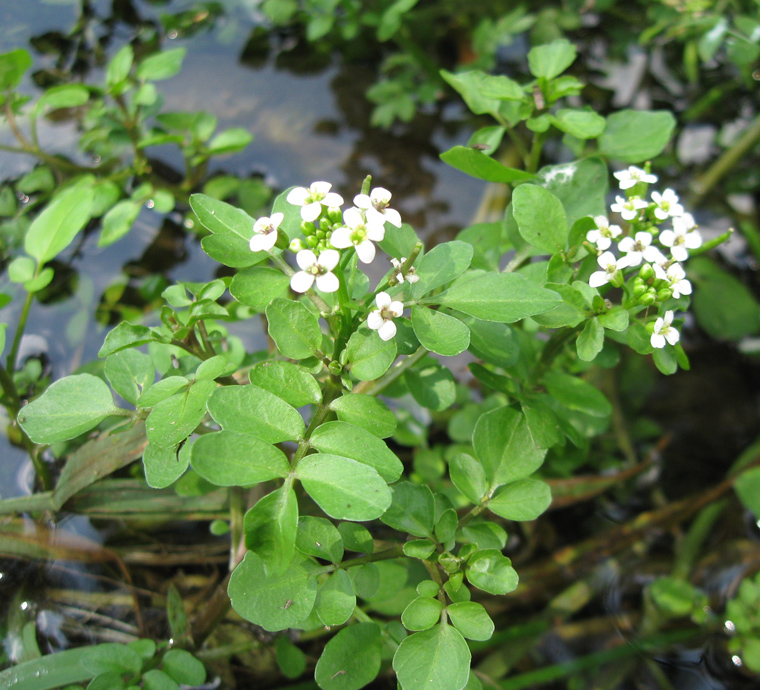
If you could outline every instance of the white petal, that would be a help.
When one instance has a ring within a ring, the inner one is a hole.
[[[394,301],[390,303],[388,310],[395,316],[393,317],[398,317],[402,316],[404,309],[404,304],[399,301]]]
[[[640,244],[644,247],[648,247],[651,243],[652,239],[652,235],[647,232],[638,232],[635,236],[636,242]]]
[[[301,269],[306,270],[311,268],[317,262],[317,258],[313,251],[306,249],[299,252],[296,256],[296,262]]]
[[[326,206],[331,207],[339,207],[343,205],[344,201],[342,197],[336,193],[327,193],[321,203]]]
[[[653,246],[649,246],[645,248],[643,254],[643,258],[647,261],[654,264],[665,263],[667,259],[666,258],[659,249]]]
[[[398,228],[402,227],[402,222],[401,217],[399,212],[393,209],[387,208],[384,212],[385,220],[393,225]]]
[[[666,343],[665,337],[658,333],[653,333],[650,339],[651,345],[655,348],[664,348]]]
[[[672,345],[676,345],[680,337],[680,333],[675,328],[670,328],[665,335],[665,339]]]
[[[347,248],[353,245],[351,238],[351,230],[345,227],[341,227],[334,230],[331,235],[329,241],[332,246],[340,249]]]
[[[676,237],[676,233],[672,230],[663,230],[659,236],[660,243],[667,247],[672,247],[675,241]]]
[[[679,264],[677,263],[670,266],[667,271],[667,276],[669,280],[674,281],[680,280],[684,279],[686,275],[684,268]]]
[[[615,264],[615,259],[614,255],[610,252],[604,252],[597,260],[600,267],[605,269],[610,266]]]
[[[316,181],[311,184],[309,188],[312,194],[323,195],[327,195],[332,187],[331,183],[323,181]]]
[[[384,239],[385,231],[383,223],[376,223],[368,220],[366,227],[367,234],[367,238],[375,242],[379,242]]]
[[[615,238],[622,234],[622,229],[617,225],[610,225],[609,228],[610,233],[613,238]]]
[[[598,271],[593,273],[592,273],[589,279],[589,285],[593,288],[597,288],[609,282],[609,274],[605,271]]]
[[[317,288],[323,292],[328,293],[336,292],[339,288],[339,281],[335,274],[330,272],[316,277],[316,282]]]
[[[382,340],[387,341],[393,338],[396,334],[397,329],[395,324],[392,320],[388,320],[383,323],[383,325],[379,328],[378,333]]]
[[[274,246],[277,240],[277,231],[266,234],[257,234],[252,237],[250,241],[250,247],[253,252],[263,251],[270,251]]]
[[[663,323],[668,326],[672,324],[674,317],[674,311],[672,310],[667,310],[664,316]]]
[[[673,257],[676,261],[683,262],[687,261],[689,256],[686,248],[681,245],[672,246],[671,253]]]
[[[273,213],[269,219],[271,224],[273,228],[278,228],[284,219],[284,213],[280,212],[275,212],[277,213]]]
[[[656,278],[663,280],[668,280],[667,274],[660,264],[654,263],[652,265]]]
[[[337,250],[328,249],[321,252],[319,256],[318,264],[329,271],[336,267],[340,259],[340,254]]]
[[[633,250],[635,242],[634,242],[633,238],[629,237],[625,237],[618,243],[618,247],[621,252],[627,253]]]
[[[371,198],[365,194],[359,194],[354,197],[353,202],[355,206],[361,209],[369,209],[372,205]]]
[[[362,214],[358,209],[354,208],[350,208],[343,212],[343,219],[345,224],[350,228],[354,229],[360,225],[364,225],[364,218]]]
[[[390,306],[392,302],[390,295],[386,292],[381,292],[376,295],[375,301],[377,306],[381,310]]]
[[[384,321],[379,310],[374,310],[368,315],[367,320],[367,324],[370,329],[375,330],[380,329],[384,322]]]
[[[702,239],[701,234],[695,231],[685,233],[684,245],[688,248],[693,249],[699,248],[702,244]]]
[[[359,258],[363,263],[368,264],[374,260],[376,252],[375,245],[370,240],[366,239],[356,246],[356,252]]]
[[[310,289],[314,281],[314,275],[303,271],[299,271],[292,276],[290,285],[292,290],[299,293],[303,293]]]
[[[370,197],[373,202],[378,203],[382,203],[387,204],[390,200],[392,196],[390,192],[386,189],[381,187],[375,187],[371,192]]]
[[[317,219],[320,215],[322,211],[322,204],[319,202],[313,202],[306,205],[302,206],[300,213],[303,220],[308,222],[312,222]]]
[[[309,190],[303,187],[296,187],[289,192],[286,198],[287,202],[293,205],[299,206],[303,206],[306,202],[307,198],[310,194]]]

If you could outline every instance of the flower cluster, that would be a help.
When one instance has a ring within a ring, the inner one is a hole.
[[[342,277],[341,250],[354,249],[359,260],[365,264],[371,263],[376,255],[376,243],[384,239],[386,222],[400,228],[402,223],[400,214],[390,207],[391,193],[384,188],[376,187],[370,191],[368,177],[362,192],[354,197],[354,206],[341,211],[344,201],[340,195],[331,191],[331,184],[323,181],[314,182],[308,188],[298,187],[291,190],[286,197],[287,203],[300,208],[302,239],[296,238],[288,246],[296,255],[296,262],[300,270],[292,275],[290,286],[295,292],[305,293],[314,286],[323,293],[339,292]],[[367,325],[377,332],[384,341],[396,336],[396,327],[392,320],[402,315],[404,307],[401,301],[393,301],[387,292],[379,292],[374,300],[378,308],[368,314]],[[278,212],[255,221],[250,246],[252,251],[272,251],[276,245],[284,248],[286,239],[279,229],[286,215]],[[402,273],[402,267],[406,259],[391,258],[393,270],[388,280],[390,287],[406,282],[413,283],[418,279],[412,266]]]
[[[662,193],[653,190],[649,201],[645,199],[647,185],[658,182],[658,178],[647,170],[633,166],[614,174],[626,196],[617,195],[610,209],[628,223],[626,233],[620,226],[611,224],[605,216],[594,217],[595,229],[587,232],[586,241],[596,249],[599,270],[592,273],[589,279],[590,286],[597,288],[608,283],[621,288],[625,281],[624,270],[639,267],[638,273],[626,287],[634,303],[646,307],[692,293],[692,287],[681,264],[689,258],[689,252],[702,246],[702,239],[692,216],[684,210],[674,189],[667,189]],[[672,325],[674,313],[669,311],[649,324],[652,347],[663,348],[667,342],[673,345],[678,342],[679,333]],[[613,241],[617,241],[617,257],[612,250]],[[659,226],[667,222],[672,226],[663,230]]]

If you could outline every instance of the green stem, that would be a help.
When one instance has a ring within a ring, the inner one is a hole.
[[[15,367],[19,349],[28,318],[33,299],[34,293],[28,292],[22,309],[12,346],[6,361],[6,367],[9,374],[12,377],[16,370]],[[35,274],[35,278],[39,273],[39,267]]]
[[[538,169],[544,141],[546,138],[546,133],[536,133],[533,139],[533,143],[531,148],[530,155],[526,169],[530,173],[535,173]]]

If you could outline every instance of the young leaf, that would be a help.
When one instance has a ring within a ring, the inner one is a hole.
[[[384,374],[396,358],[397,348],[394,340],[383,341],[376,332],[365,329],[361,329],[354,332],[347,343],[345,353],[353,375],[361,381],[373,381]]]
[[[401,620],[404,627],[411,631],[423,631],[429,629],[439,622],[441,612],[443,608],[443,604],[438,599],[420,596],[409,603],[402,613]]]
[[[98,353],[98,357],[103,358],[122,350],[135,347],[152,342],[155,338],[154,334],[148,327],[132,324],[128,322],[121,322],[107,334],[103,345]]]
[[[489,510],[506,519],[517,521],[527,521],[534,520],[546,510],[551,503],[551,490],[548,484],[539,480],[529,479],[522,479],[501,487],[494,495],[488,503]]]
[[[407,482],[400,482],[392,487],[392,502],[390,506],[381,518],[384,523],[401,532],[406,532],[418,537],[432,538],[435,514],[435,506],[432,492],[427,485],[418,485]]]
[[[466,576],[469,582],[474,586],[493,595],[503,595],[514,590],[518,583],[518,574],[511,565],[511,561],[499,551],[487,549],[477,552],[468,563],[466,571]]]
[[[676,123],[674,116],[670,111],[649,111],[621,110],[607,117],[607,125],[599,141],[600,153],[611,159],[630,164],[640,163],[652,159],[661,153],[670,140]]]
[[[394,434],[397,426],[397,421],[393,413],[384,402],[373,396],[364,394],[348,393],[332,401],[329,406],[337,415],[338,419],[365,429],[380,438],[386,438]]]
[[[364,429],[338,420],[320,425],[311,436],[310,444],[320,452],[350,458],[374,468],[386,482],[392,482],[397,480],[403,471],[403,464],[383,441]]]
[[[253,139],[253,135],[247,130],[243,128],[231,128],[215,136],[209,143],[209,152],[215,155],[238,152],[245,148]]]
[[[546,450],[537,448],[533,442],[524,415],[510,407],[503,407],[482,415],[476,424],[473,436],[473,446],[483,466],[488,480],[492,486],[499,486],[530,475],[542,464]]]
[[[567,216],[567,223],[572,227],[580,219],[587,216],[607,215],[606,198],[608,190],[608,171],[604,161],[597,157],[591,157],[568,163],[543,167],[538,173],[542,185],[561,201]],[[585,239],[586,230],[581,235],[579,240],[574,243],[572,234],[570,238],[570,247]]]
[[[33,64],[32,58],[28,51],[21,49],[17,49],[10,52],[6,53],[0,55],[0,88],[4,91],[15,89],[19,84],[24,74]]]
[[[268,361],[256,365],[250,372],[249,377],[251,383],[276,395],[293,407],[298,408],[310,404],[318,404],[322,398],[322,392],[315,378],[303,369],[292,363],[280,361]]]
[[[445,608],[453,625],[465,638],[480,641],[490,640],[494,630],[494,623],[482,605],[477,602],[464,602],[452,603]]]
[[[245,619],[272,632],[286,629],[298,625],[309,616],[313,608],[317,592],[317,581],[309,561],[299,562],[295,560],[285,572],[275,575],[267,572],[263,560],[255,553],[248,551],[243,560],[232,573],[228,587],[228,592],[233,609]]]
[[[283,299],[275,299],[266,309],[269,333],[283,355],[293,359],[300,359],[310,357],[320,348],[322,341],[322,334],[317,317],[299,302]]]
[[[457,241],[452,241],[437,245],[417,263],[416,269],[419,280],[412,285],[412,297],[418,298],[440,286],[450,282],[459,276],[469,267],[473,254],[473,249],[471,245],[465,242]]]
[[[468,646],[461,634],[454,628],[442,622],[429,630],[416,633],[404,639],[396,651],[393,661],[393,667],[396,672],[399,683],[404,690],[463,690],[469,677],[471,654]]]
[[[375,519],[381,516],[391,503],[391,492],[386,483],[373,468],[351,459],[339,456],[319,453],[307,456],[296,467],[296,475],[303,485],[305,489],[326,514],[333,518],[357,521],[366,521]]]
[[[181,649],[171,649],[164,654],[162,661],[162,669],[171,679],[177,683],[192,686],[197,686],[203,684],[206,679],[206,671],[204,665],[189,652]]]
[[[328,519],[312,516],[302,516],[299,521],[296,543],[297,548],[303,553],[336,563],[340,563],[343,557],[344,551],[343,539],[339,530]],[[360,527],[352,523],[341,523],[345,525]]]
[[[451,406],[456,398],[456,385],[452,373],[448,368],[428,359],[421,367],[407,370],[404,375],[404,379],[415,400],[421,405],[435,411],[441,411]]]
[[[94,196],[93,188],[85,180],[59,193],[45,209],[34,221],[28,230],[24,242],[24,247],[27,254],[35,258],[41,265],[51,260],[66,248],[89,220]]]
[[[203,248],[212,258],[216,258],[209,248],[216,252],[221,252],[221,256],[233,259],[235,267],[247,267],[269,256],[267,252],[251,252],[249,244],[253,233],[254,220],[243,211],[228,204],[203,194],[195,194],[190,197],[190,205],[204,227],[213,233],[213,237],[205,237],[202,243]],[[207,240],[217,240],[208,244]]]
[[[115,391],[125,400],[135,406],[143,390],[147,390],[153,382],[155,377],[155,369],[150,357],[134,349],[129,349],[110,355],[106,360],[104,370],[107,379]]]
[[[449,462],[449,471],[452,482],[462,494],[474,504],[478,505],[487,492],[487,483],[484,468],[476,459],[464,453],[457,453]]]
[[[338,569],[319,587],[315,607],[315,611],[320,621],[326,626],[341,625],[347,622],[353,613],[356,606],[356,596],[350,575],[344,569]]]
[[[153,488],[160,489],[168,487],[184,474],[188,467],[190,458],[189,445],[162,447],[149,443],[144,450],[143,461],[146,482]]]
[[[290,278],[278,270],[268,267],[260,267],[256,266],[237,273],[233,277],[229,290],[233,297],[241,303],[252,308],[257,312],[264,312],[267,306],[276,299],[288,297],[289,292]]]
[[[444,292],[436,296],[426,298],[423,302],[440,304],[482,320],[509,323],[551,310],[558,305],[561,299],[557,293],[543,289],[516,273],[479,273],[470,279],[455,284]]]
[[[206,415],[206,403],[209,397],[217,387],[215,381],[197,381],[182,391],[164,400],[155,406],[146,419],[146,432],[149,442],[159,447],[168,447],[175,446],[190,435]]]
[[[506,167],[496,160],[475,149],[463,146],[456,146],[440,154],[441,160],[455,168],[473,177],[490,182],[510,184],[517,181],[531,180],[535,179],[535,175],[516,169]]]
[[[306,657],[304,653],[289,640],[287,636],[277,636],[275,643],[275,647],[277,664],[284,675],[290,679],[295,679],[301,676],[304,672],[306,668]]]
[[[533,47],[528,53],[529,71],[536,77],[551,80],[558,76],[572,64],[576,57],[577,51],[575,46],[566,39],[558,39],[550,43]]]
[[[112,394],[107,384],[97,377],[87,374],[81,374],[66,377],[55,382],[47,389],[43,395],[21,409],[17,418],[18,422],[33,442],[41,444],[51,444],[74,438],[94,427],[111,414],[115,409]]]
[[[466,350],[470,342],[470,332],[466,325],[457,319],[439,311],[416,305],[412,309],[411,319],[415,334],[423,346],[431,351],[444,356],[454,356]]]
[[[346,549],[360,553],[371,554],[374,549],[374,541],[370,532],[362,525],[350,522],[342,522],[337,526]]]
[[[208,410],[215,421],[221,425],[222,429],[252,436],[271,443],[300,439],[305,431],[305,425],[302,417],[295,409],[273,393],[251,384],[243,386],[226,386],[216,388],[208,400]]]
[[[562,131],[578,139],[584,140],[598,137],[603,131],[606,125],[605,118],[590,110],[568,109],[561,109],[554,114],[551,118],[554,125]]]
[[[106,214],[103,219],[103,226],[98,241],[98,247],[106,247],[112,244],[128,233],[139,215],[142,205],[132,200],[123,200],[111,208]]]
[[[512,211],[521,236],[530,244],[548,254],[554,254],[566,250],[568,238],[569,228],[565,212],[560,200],[547,189],[531,184],[524,184],[515,189],[512,199]]]
[[[595,387],[579,377],[557,372],[549,372],[544,378],[545,384],[549,393],[554,400],[572,410],[576,410],[597,417],[608,417],[612,411],[611,405],[604,395]]]
[[[509,325],[469,318],[465,321],[470,331],[470,344],[468,349],[477,357],[491,364],[504,368],[510,367],[517,361],[519,354],[519,348],[512,329]]]
[[[592,318],[587,320],[582,331],[578,336],[576,346],[579,358],[584,361],[591,362],[601,351],[604,344],[604,329],[598,318]]]
[[[262,560],[269,575],[276,576],[287,570],[293,559],[295,552],[296,532],[298,524],[298,502],[291,484],[287,483],[262,498],[245,514],[244,527],[246,547],[258,555]]]
[[[217,432],[203,435],[193,443],[191,453],[191,462],[196,472],[205,479],[216,486],[247,486],[287,476],[290,471],[290,466],[283,452],[276,447],[251,435],[224,430]]]
[[[316,682],[322,690],[359,690],[374,680],[380,670],[382,642],[380,627],[374,623],[360,623],[346,628],[338,632],[326,645],[314,671]]]
[[[143,80],[155,81],[164,80],[176,75],[180,71],[187,49],[185,48],[175,48],[153,54],[146,58],[138,65],[136,74],[138,79]]]

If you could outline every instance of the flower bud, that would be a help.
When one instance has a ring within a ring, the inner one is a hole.
[[[327,216],[332,223],[340,223],[342,220],[342,213],[339,207],[330,207],[327,212]]]
[[[642,286],[646,287],[644,280],[641,277],[637,276],[633,279],[633,285],[634,291],[637,287]]]
[[[640,305],[646,306],[650,306],[655,303],[657,299],[655,294],[649,291],[639,297],[638,301]]]
[[[654,331],[655,325],[655,321],[649,321],[645,326],[646,331],[651,335]]]
[[[315,233],[316,237],[320,239],[320,240],[325,238],[326,236],[326,232],[321,229],[317,229]]]
[[[311,235],[315,232],[315,227],[313,223],[308,221],[302,221],[300,227],[303,234],[307,237]]]
[[[329,219],[324,217],[320,219],[319,224],[319,230],[327,232],[325,231],[331,230],[330,229],[332,225]]]
[[[648,291],[648,287],[644,284],[637,284],[639,285],[634,285],[633,293],[635,297],[639,297],[644,294]]]
[[[313,248],[317,246],[319,242],[318,238],[314,235],[311,235],[306,237],[306,243],[309,247]]]
[[[655,275],[654,270],[650,264],[645,264],[641,268],[639,272],[639,276],[642,280],[647,281],[651,280]]]
[[[300,238],[296,238],[290,242],[289,248],[291,252],[296,253],[305,249],[306,249],[306,245],[304,243]]]
[[[671,298],[673,294],[671,288],[661,288],[657,293],[657,300],[663,302]]]

